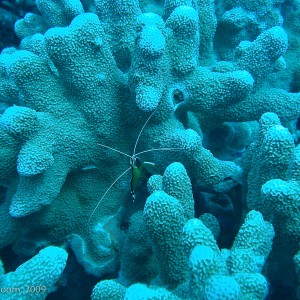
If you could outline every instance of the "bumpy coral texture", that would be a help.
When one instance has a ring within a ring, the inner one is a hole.
[[[249,208],[255,208],[261,211],[266,219],[272,221],[276,231],[276,234],[270,259],[274,263],[269,266],[269,277],[277,281],[280,277],[279,272],[288,276],[294,276],[293,271],[293,257],[299,250],[300,233],[299,232],[299,172],[300,168],[299,159],[299,145],[295,147],[292,135],[288,130],[281,125],[277,115],[270,113],[266,113],[261,118],[259,122],[259,131],[257,141],[250,146],[247,154],[243,160],[244,168],[248,177],[247,184],[248,191],[246,200]]]
[[[1,289],[5,293],[0,297],[3,299],[22,299],[26,300],[35,299],[46,299],[48,294],[56,290],[59,286],[58,282],[66,265],[68,254],[64,249],[58,247],[50,246],[40,251],[36,256],[35,256],[17,268],[14,272],[10,272],[6,274],[2,274],[0,278],[0,283]]]
[[[268,294],[268,287],[266,279],[260,274],[263,265],[271,249],[272,240],[274,236],[274,231],[272,225],[264,220],[259,212],[255,211],[250,211],[246,217],[245,222],[239,231],[231,250],[223,249],[220,251],[211,233],[199,219],[193,219],[186,223],[183,229],[183,241],[188,246],[187,253],[190,253],[189,260],[190,279],[189,286],[189,294],[192,299],[249,299],[252,297],[257,297],[254,299],[262,299]],[[259,235],[259,239],[254,238]]]
[[[118,281],[128,286],[123,299],[252,299],[262,299],[268,294],[268,286],[266,278],[261,274],[262,268],[270,252],[274,234],[273,225],[265,221],[260,213],[253,210],[248,213],[243,224],[240,229],[231,250],[225,249],[220,250],[210,230],[198,219],[194,218],[184,223],[184,209],[179,201],[162,190],[155,190],[147,199],[143,213],[144,217],[142,221],[139,215],[135,214],[131,221],[130,229],[139,226],[142,232],[133,235],[130,231],[130,238],[133,248],[136,249],[135,244],[146,245],[148,240],[153,251],[149,251],[149,247],[140,247],[139,252],[134,255],[134,251],[126,250],[128,256],[121,258],[121,263],[127,263],[130,256],[132,265],[140,264],[140,268],[131,269],[127,274],[127,280],[130,275],[131,283],[125,282],[122,273]],[[151,259],[158,262],[157,277],[147,285],[141,283],[146,267]],[[97,294],[100,287],[117,285],[112,281],[102,281],[93,289],[93,294]],[[163,176],[177,176],[177,170],[172,165]],[[167,187],[172,191],[177,190],[176,180]],[[102,294],[105,300],[106,295],[114,296],[108,288]],[[179,166],[175,164],[182,170],[183,166]],[[114,292],[118,293],[119,287]],[[143,258],[147,255],[147,260]]]
[[[294,271],[293,258],[299,250],[300,235],[299,230],[299,147],[294,146],[294,138],[288,130],[300,115],[299,64],[292,63],[299,51],[298,7],[279,1],[168,0],[164,1],[136,0],[49,0],[36,0],[39,15],[29,14],[15,24],[15,32],[22,40],[19,48],[5,48],[0,56],[0,249],[12,244],[18,253],[27,252],[20,246],[25,244],[34,252],[39,245],[58,243],[67,245],[87,273],[99,277],[118,278],[101,282],[94,288],[93,297],[134,299],[132,295],[157,299],[263,299],[269,291],[265,275],[272,279],[295,278],[295,271],[282,272],[285,266]],[[239,211],[240,218],[234,225],[231,250],[219,249],[219,238],[224,232],[224,220],[218,214],[197,216],[209,207],[205,193],[219,199],[235,199],[230,207]],[[134,202],[130,192],[130,158],[139,157],[145,169],[134,192]],[[271,250],[274,228],[276,232],[273,249],[266,265],[266,260]],[[265,274],[261,274],[265,264]]]
[[[100,282],[94,287],[93,291],[92,296],[91,295],[92,300],[110,300],[108,299],[116,300],[124,298],[125,292],[126,291],[125,287],[112,280],[105,280]]]

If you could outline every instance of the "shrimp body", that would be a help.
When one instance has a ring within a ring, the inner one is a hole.
[[[174,151],[183,150],[183,148],[155,148],[146,150],[136,153],[137,145],[140,137],[145,127],[153,115],[157,110],[159,106],[153,111],[144,124],[140,131],[135,143],[132,156],[119,150],[100,143],[97,144],[102,147],[103,147],[127,157],[130,159],[130,167],[125,170],[122,174],[118,176],[115,180],[108,188],[101,198],[98,202],[95,208],[91,214],[89,220],[90,221],[93,215],[99,206],[102,201],[110,190],[118,180],[124,176],[131,169],[131,179],[130,184],[131,194],[134,202],[135,198],[135,191],[141,179],[147,171],[151,174],[153,172],[149,169],[156,165],[150,162],[144,162],[137,156],[145,153],[155,151]]]
[[[132,175],[130,183],[131,187],[131,193],[133,197],[133,199],[135,199],[134,192],[136,189],[143,174],[143,164],[139,158],[134,156],[134,157],[131,158],[130,166],[131,164]]]

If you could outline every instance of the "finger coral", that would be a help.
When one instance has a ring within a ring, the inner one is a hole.
[[[15,31],[21,42],[19,46],[3,49],[0,57],[0,248],[28,260],[42,248],[53,245],[63,247],[71,254],[64,276],[74,278],[71,268],[80,265],[82,276],[91,276],[97,284],[92,299],[120,298],[131,299],[137,294],[142,299],[262,299],[280,289],[275,283],[295,287],[296,273],[292,259],[299,250],[299,147],[296,140],[300,115],[299,64],[295,62],[299,52],[298,6],[292,1],[276,1],[170,0],[162,1],[140,0],[79,0],[73,1],[37,0],[35,10],[16,22]],[[92,286],[85,283],[85,297],[92,294]],[[70,286],[55,291],[65,297]]]

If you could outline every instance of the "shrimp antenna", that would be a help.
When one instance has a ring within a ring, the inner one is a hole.
[[[119,153],[128,157],[131,158],[131,156],[123,152],[111,147],[105,145],[100,143],[96,143],[99,145],[106,148]]]
[[[109,191],[120,178],[127,172],[131,169],[131,166],[125,170],[120,176],[118,176],[115,180],[109,187],[101,198],[98,202],[96,206],[90,216],[88,220],[89,223],[91,219],[94,214],[102,201]]]
[[[153,151],[159,151],[164,150],[164,151],[168,150],[171,151],[175,151],[184,150],[184,148],[152,148],[154,149],[149,149],[138,153],[134,155],[137,156],[141,154]]]
[[[154,111],[153,111],[144,124],[138,136],[135,144],[133,153],[132,157],[135,156],[136,156],[135,153],[138,142],[141,135],[144,129],[151,118],[157,110],[159,106],[159,104],[158,104]]]

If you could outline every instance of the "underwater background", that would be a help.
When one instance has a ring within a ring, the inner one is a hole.
[[[300,299],[300,0],[16,0],[0,2],[0,158],[0,299],[88,299],[97,300],[188,299],[271,300]]]

